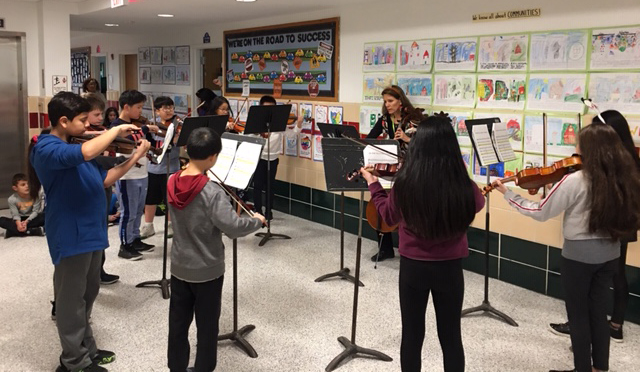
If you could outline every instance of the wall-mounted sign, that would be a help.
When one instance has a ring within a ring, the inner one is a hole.
[[[472,15],[472,21],[475,22],[493,21],[518,19],[522,18],[539,17],[541,16],[541,8],[536,8],[532,9],[526,9],[516,10],[485,13],[476,14]]]
[[[4,18],[0,18],[0,29],[4,29],[5,27],[5,20]]]
[[[115,8],[120,7],[125,5],[125,0],[111,0],[111,8]]]
[[[68,79],[66,75],[53,75],[52,80],[52,91],[53,95],[55,95],[60,92],[67,91],[68,91]]]
[[[203,37],[203,43],[206,44],[211,42],[211,40],[210,36],[208,32],[205,32],[204,36]]]

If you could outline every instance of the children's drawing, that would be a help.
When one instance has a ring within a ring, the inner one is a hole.
[[[175,52],[176,56],[175,59],[175,63],[179,65],[189,65],[190,63],[190,47],[188,46],[178,46],[175,48]]]
[[[524,135],[524,151],[528,153],[529,152],[542,153],[544,144],[543,137],[543,120],[542,115],[529,115],[525,116]]]
[[[331,124],[335,124],[342,125],[343,123],[343,107],[341,106],[329,106],[329,121]]]
[[[163,82],[163,68],[160,66],[152,66],[151,69],[151,84],[162,84]]]
[[[476,112],[474,115],[474,118],[489,118],[498,117],[501,123],[505,123],[507,127],[507,131],[509,134],[509,141],[513,150],[518,151],[522,151],[523,145],[523,122],[522,113],[480,113]]]
[[[534,71],[547,70],[586,70],[588,34],[586,30],[576,30],[574,31],[564,31],[539,33],[531,35],[530,70]]]
[[[168,65],[175,64],[176,58],[176,51],[175,47],[163,47],[162,50],[162,61],[164,65]]]
[[[479,44],[479,62],[478,71],[498,71],[521,70],[525,70],[527,66],[528,46],[528,35],[509,35],[507,36],[495,36],[481,37]]]
[[[396,57],[395,59],[396,45],[395,41],[390,43],[365,43],[363,53],[363,72],[380,71],[395,71]]]
[[[301,103],[300,106],[300,114],[303,118],[302,128],[300,128],[304,131],[312,131],[313,129],[313,104],[309,103]]]
[[[473,180],[479,183],[486,183],[487,178],[486,174],[487,167],[481,167],[476,156],[473,157],[472,176]],[[499,179],[504,178],[505,168],[505,163],[500,162],[495,164],[489,165],[489,169],[490,181],[493,182]]]
[[[299,136],[299,156],[303,158],[311,159],[312,157],[312,135],[307,133],[300,133]]]
[[[360,123],[359,127],[360,129],[360,133],[365,135],[369,134],[370,130],[374,127],[377,121],[382,115],[382,109],[380,105],[376,106],[364,106],[364,105],[360,107]]]
[[[328,106],[322,105],[316,105],[315,108],[314,119],[315,117],[315,123],[328,123]]]
[[[590,74],[589,97],[597,104],[601,111],[612,109],[629,114],[640,114],[640,73],[616,74],[599,73],[601,74]]]
[[[471,141],[465,124],[466,120],[471,119],[471,112],[448,112],[449,117],[454,130],[456,133],[458,141],[460,146],[471,146]]]
[[[394,83],[395,74],[391,73],[392,74],[364,74],[363,79],[363,102],[382,102],[383,100],[381,94],[384,89],[388,87]]]
[[[413,71],[430,72],[432,64],[432,50],[433,44],[431,40],[416,40],[412,41],[406,41],[398,42],[397,47],[397,71]]]
[[[190,66],[182,65],[178,65],[180,66],[176,66],[176,84],[179,85],[190,85]]]
[[[547,153],[551,155],[566,156],[570,156],[575,153],[578,135],[578,129],[577,118],[547,117]]]
[[[476,80],[474,75],[436,75],[435,80],[434,89],[435,93],[434,98],[434,105],[439,106],[452,106],[473,108],[474,106],[476,91]]]
[[[435,71],[449,71],[453,70],[460,71],[475,71],[476,65],[476,52],[477,38],[465,38],[461,39],[450,39],[436,40],[435,53]]]
[[[627,119],[632,137],[633,140],[636,145],[636,147],[640,147],[640,119],[631,119],[627,118]]]
[[[626,28],[593,30],[591,42],[592,43],[591,60],[591,69],[631,69],[640,68],[640,26]]]
[[[149,47],[142,47],[138,48],[138,64],[141,65],[146,65],[150,64],[150,51]]]
[[[397,74],[397,85],[401,87],[411,102],[415,104],[431,104],[431,99],[433,87],[432,76],[430,75],[419,74],[405,75]]]
[[[176,84],[176,67],[174,66],[163,66],[162,69],[162,82],[163,84],[174,85]]]
[[[150,47],[150,63],[153,65],[161,65],[163,60],[163,48],[161,47]]]
[[[478,90],[477,88],[478,99],[477,108],[501,108],[524,109],[525,101],[525,85],[526,75],[480,75],[478,78]]]
[[[461,153],[467,172],[470,172],[472,160],[472,149],[468,147],[461,147]]]
[[[582,74],[568,75],[570,74],[544,75],[540,74],[536,75],[529,75],[527,102],[527,110],[553,111],[576,112],[583,112],[584,108],[581,98],[585,97],[586,81],[586,75]]]
[[[298,156],[298,134],[296,133],[292,130],[287,130],[285,133],[284,139],[285,147],[284,152],[285,150],[285,155],[290,156]]]
[[[316,161],[323,161],[323,154],[322,147],[321,143],[322,135],[314,135],[313,138],[313,160]]]

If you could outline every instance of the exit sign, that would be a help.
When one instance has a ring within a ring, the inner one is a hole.
[[[111,8],[115,8],[126,5],[125,4],[125,0],[111,0]]]
[[[5,27],[5,20],[4,18],[0,18],[0,29],[4,29]]]

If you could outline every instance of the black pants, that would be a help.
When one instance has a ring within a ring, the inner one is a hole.
[[[621,325],[624,323],[625,313],[627,308],[629,297],[629,293],[628,282],[626,276],[626,271],[625,271],[628,243],[621,243],[619,260],[618,265],[618,269],[613,278],[614,300],[613,311],[611,319],[612,322]]]
[[[211,281],[200,283],[190,283],[171,276],[171,293],[169,319],[168,366],[171,371],[185,372],[189,364],[190,348],[188,337],[190,327],[195,312],[197,331],[197,348],[195,366],[195,372],[209,372],[215,369],[217,362],[217,346],[219,330],[218,326],[221,308],[221,298],[224,276]]]
[[[254,205],[258,213],[262,213],[263,201],[262,196],[264,191],[266,194],[267,182],[267,177],[270,177],[270,193],[267,197],[267,211],[264,212],[266,217],[268,212],[272,210],[273,206],[274,190],[274,186],[279,160],[278,158],[270,162],[270,172],[268,172],[267,161],[263,159],[260,159],[255,173],[253,182],[254,186],[253,195]]]
[[[570,334],[574,357],[574,368],[579,372],[591,372],[592,366],[597,369],[605,371],[609,370],[609,355],[610,333],[607,317],[607,304],[609,300],[609,287],[618,265],[618,259],[600,264],[588,264],[562,258],[561,274],[565,297],[566,308],[570,325]]]
[[[105,188],[105,192],[107,204],[106,216],[107,220],[107,224],[109,223],[108,219],[109,215],[109,211],[111,203],[112,193],[112,187],[107,187],[109,188]],[[101,278],[107,275],[106,271],[104,270],[104,266],[106,259],[106,255],[105,250],[103,250],[101,264],[101,268],[100,272]]]
[[[0,217],[0,227],[5,229],[13,235],[16,236],[28,236],[27,232],[21,232],[17,229],[15,221],[11,218],[5,217]],[[28,222],[27,226],[27,230],[32,228],[44,226],[45,217],[44,213],[39,213],[35,218]],[[27,220],[27,217],[22,217],[21,221]]]
[[[382,238],[380,234],[378,234],[378,241],[380,249],[378,250],[381,252],[389,252],[393,253],[393,240],[392,233],[385,233],[382,236]]]
[[[433,298],[436,315],[438,337],[442,348],[444,363],[444,371],[449,372],[465,371],[465,360],[461,334],[461,314],[464,292],[464,280],[461,259],[442,261],[419,261],[401,257],[400,266],[399,290],[402,321],[401,366],[403,372],[421,372],[421,354],[425,333],[425,319],[426,309],[430,292]]]

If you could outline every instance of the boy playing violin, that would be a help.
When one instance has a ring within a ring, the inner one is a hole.
[[[56,294],[56,311],[58,332],[63,350],[57,372],[76,371],[107,371],[99,365],[109,363],[116,359],[113,352],[98,349],[88,319],[99,290],[100,280],[100,268],[103,250],[109,246],[105,216],[106,198],[95,196],[102,194],[104,188],[111,185],[148,152],[149,143],[143,140],[134,154],[125,163],[106,172],[94,160],[119,136],[130,134],[137,127],[130,125],[120,125],[82,144],[68,144],[71,136],[81,136],[89,126],[87,118],[91,107],[87,101],[74,93],[62,92],[52,98],[47,107],[52,126],[51,134],[41,134],[30,152],[30,169],[37,177],[29,181],[39,189],[41,182],[47,197],[45,224],[50,254],[54,265],[54,283]]]

